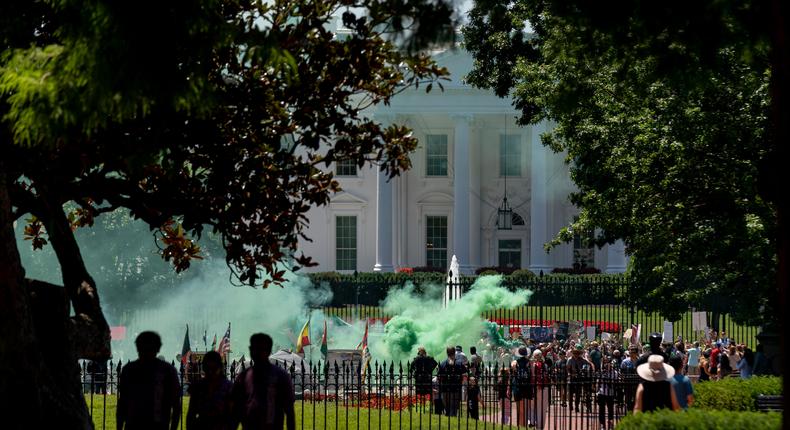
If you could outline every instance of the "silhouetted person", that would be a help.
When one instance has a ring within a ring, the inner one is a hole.
[[[157,358],[161,345],[161,339],[157,333],[151,331],[141,332],[135,341],[139,358],[124,367],[119,379],[119,387],[117,411],[116,417],[118,430],[134,430],[138,429],[147,430],[177,430],[181,412],[180,387],[176,370],[173,366]]]
[[[411,370],[414,376],[415,388],[416,395],[427,395],[431,394],[432,384],[432,376],[434,369],[439,365],[434,358],[428,355],[424,347],[420,346],[418,349],[418,354],[412,363]]]
[[[226,430],[231,428],[231,408],[230,397],[232,389],[232,383],[225,378],[220,354],[214,351],[209,351],[203,356],[202,365],[205,377],[194,383],[189,387],[190,400],[186,420],[188,430]]]
[[[107,360],[102,360],[98,361],[91,361],[88,365],[88,370],[92,376],[92,385],[93,383],[92,392],[95,394],[106,394],[107,380]]]
[[[244,430],[281,430],[285,421],[289,430],[295,430],[294,401],[294,390],[290,375],[284,370],[270,363],[269,358],[272,348],[272,338],[262,332],[251,335],[250,342],[250,352],[253,365],[240,373],[235,382],[232,393],[233,411],[233,422],[231,428],[236,429],[240,422]]]

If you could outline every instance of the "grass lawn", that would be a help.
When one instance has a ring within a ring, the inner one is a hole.
[[[462,418],[452,418],[429,414],[420,411],[416,407],[399,411],[391,411],[383,409],[370,409],[344,406],[340,403],[326,402],[309,402],[297,401],[295,407],[297,429],[328,429],[337,430],[346,429],[350,430],[365,429],[472,429],[494,428],[492,423]],[[116,430],[115,418],[116,402],[116,395],[93,395],[92,414],[94,424],[96,429]],[[182,424],[188,407],[189,397],[184,397]],[[86,401],[91,408],[91,396],[86,394]],[[519,429],[519,427],[505,425],[504,429]],[[496,428],[504,428],[497,424]]]

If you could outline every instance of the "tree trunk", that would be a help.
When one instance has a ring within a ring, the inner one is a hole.
[[[3,429],[53,428],[70,429],[89,429],[93,427],[81,390],[78,363],[68,335],[71,326],[68,316],[68,302],[63,288],[44,283],[26,281],[17,248],[7,184],[6,170],[0,160],[0,403],[5,411],[11,411],[11,415],[3,418]]]

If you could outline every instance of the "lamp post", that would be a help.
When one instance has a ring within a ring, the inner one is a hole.
[[[512,230],[512,215],[513,211],[508,202],[506,194],[498,210],[497,229],[500,230]]]

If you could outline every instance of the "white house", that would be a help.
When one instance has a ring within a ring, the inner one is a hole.
[[[383,107],[374,113],[375,118],[385,123],[395,122],[409,126],[419,140],[419,147],[412,155],[413,168],[390,182],[374,168],[357,169],[354,164],[338,163],[334,167],[343,191],[333,196],[328,206],[313,208],[308,214],[310,226],[306,234],[314,241],[301,243],[301,249],[320,263],[310,271],[390,271],[404,267],[431,266],[447,267],[453,255],[457,256],[463,274],[484,266],[512,266],[547,272],[556,267],[570,267],[578,261],[606,272],[623,272],[627,263],[621,242],[599,250],[586,248],[581,240],[554,248],[548,255],[542,246],[562,227],[572,220],[577,211],[566,197],[574,189],[563,157],[540,144],[539,136],[549,125],[543,123],[528,127],[517,127],[511,101],[463,83],[463,78],[472,68],[472,57],[461,49],[439,52],[434,58],[451,72],[452,81],[426,94],[423,88],[398,94],[389,107]],[[513,210],[511,231],[497,228],[498,210],[507,188],[507,200]]]

